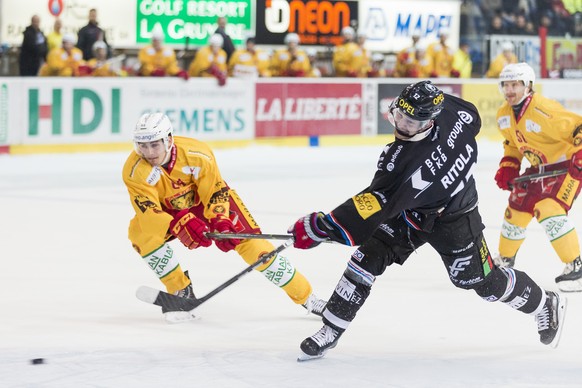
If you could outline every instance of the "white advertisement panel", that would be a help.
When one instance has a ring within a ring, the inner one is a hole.
[[[254,111],[255,89],[246,81],[230,79],[225,87],[220,87],[215,79],[200,79],[185,81],[178,79],[148,79],[146,83],[141,78],[123,79],[101,79],[97,82],[83,82],[70,78],[46,78],[42,79],[26,78],[2,78],[0,85],[4,85],[9,96],[10,113],[7,139],[10,144],[63,144],[106,143],[130,141],[133,128],[139,116],[146,112],[161,111],[167,114],[172,122],[177,135],[196,137],[201,140],[241,140],[254,138]]]
[[[135,34],[136,28],[136,0],[97,0],[4,0],[0,2],[0,42],[19,46],[22,42],[24,29],[30,25],[32,15],[39,15],[41,29],[46,35],[53,30],[54,21],[58,16],[62,21],[62,33],[72,33],[76,35],[79,29],[88,23],[89,10],[93,8],[97,9],[97,18],[100,27],[104,29],[108,43],[114,46],[125,47],[135,46],[136,38]]]
[[[541,45],[539,37],[535,36],[503,35],[491,35],[489,40],[490,44],[490,61],[493,61],[494,58],[502,52],[502,46],[504,42],[509,42],[513,43],[517,57],[520,62],[526,62],[534,69],[536,76],[540,77],[541,65],[541,58],[540,49]]]
[[[460,0],[442,1],[408,1],[386,0],[360,0],[359,5],[359,31],[363,31],[367,37],[366,45],[369,50],[383,52],[396,52],[411,45],[411,36],[413,32],[419,32],[422,39],[429,43],[437,40],[437,35],[439,28],[444,27],[450,30],[448,44],[453,47],[458,48],[460,24]]]

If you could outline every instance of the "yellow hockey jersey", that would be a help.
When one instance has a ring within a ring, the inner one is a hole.
[[[499,110],[497,114],[497,123],[500,131],[505,140],[504,145],[504,156],[514,157],[521,161],[524,156],[533,167],[542,164],[551,164],[571,159],[572,154],[582,148],[582,116],[567,110],[560,104],[535,92],[529,101],[524,102],[528,105],[518,122],[511,106],[505,101]]]
[[[213,65],[220,71],[226,74],[227,70],[227,54],[223,49],[219,49],[216,55],[212,52],[210,46],[206,46],[198,50],[188,69],[188,74],[193,77],[215,77],[215,75],[210,73],[209,70]]]
[[[221,175],[213,153],[209,146],[202,142],[194,139],[175,136],[171,158],[166,167],[153,166],[143,159],[134,151],[130,154],[123,168],[123,180],[127,188],[140,231],[140,236],[130,236],[130,240],[144,242],[140,244],[143,249],[156,249],[165,242],[168,229],[174,215],[180,210],[190,208],[197,205],[203,205],[204,217],[209,220],[221,214],[228,218],[229,212],[229,193],[228,188]],[[145,254],[150,252],[140,252]]]
[[[163,47],[158,52],[151,44],[140,49],[138,56],[139,61],[141,65],[140,74],[144,76],[150,76],[154,70],[163,70],[166,75],[173,76],[177,74],[181,70],[178,64],[174,50],[168,47]]]
[[[84,64],[82,52],[79,48],[73,47],[69,54],[63,47],[57,48],[50,51],[47,56],[47,61],[41,68],[39,72],[39,76],[77,76],[78,72],[79,66]]]

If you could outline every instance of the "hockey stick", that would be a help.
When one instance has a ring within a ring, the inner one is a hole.
[[[204,234],[207,238],[216,239],[255,239],[278,240],[286,240],[294,237],[293,235],[279,234],[269,234],[235,233],[224,233],[212,232],[208,232]],[[333,240],[326,240],[325,243],[333,243]]]
[[[290,238],[281,245],[269,253],[262,256],[255,262],[207,294],[200,298],[184,298],[153,288],[146,286],[139,287],[135,295],[139,300],[162,307],[166,312],[171,311],[191,311],[240,279],[241,277],[250,272],[260,265],[267,261],[293,244],[294,240]]]
[[[552,177],[566,174],[568,171],[568,169],[561,169],[559,170],[547,171],[518,177],[513,180],[514,183],[517,183],[529,181],[537,179],[542,178]]]
[[[212,239],[256,239],[279,240],[287,240],[294,237],[293,235],[279,234],[269,234],[237,233],[227,233],[209,232],[204,234],[205,236]]]

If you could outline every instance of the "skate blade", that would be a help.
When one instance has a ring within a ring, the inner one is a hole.
[[[314,355],[316,356],[309,355],[303,352],[301,352],[298,357],[297,360],[298,362],[302,362],[314,360],[322,358],[325,354],[325,352],[319,355]]]
[[[557,283],[557,286],[560,291],[565,292],[582,292],[582,279],[577,280],[569,281],[564,281]]]
[[[170,324],[176,324],[188,322],[200,319],[194,315],[192,311],[171,311],[163,314],[166,322]]]
[[[559,325],[558,330],[554,338],[549,344],[550,347],[555,348],[559,345],[559,343],[564,325],[565,314],[567,307],[567,299],[563,296],[560,295],[559,303],[558,308],[558,319],[560,324]]]

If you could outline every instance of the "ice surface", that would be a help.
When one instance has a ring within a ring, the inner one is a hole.
[[[484,302],[471,291],[457,290],[449,281],[439,257],[428,247],[423,247],[402,267],[389,268],[376,282],[370,298],[340,342],[324,359],[297,364],[300,341],[320,329],[320,319],[308,315],[256,272],[248,275],[198,308],[199,319],[187,324],[169,325],[164,322],[158,307],[139,302],[134,295],[139,285],[161,286],[127,241],[127,225],[133,213],[120,175],[126,153],[58,155],[0,156],[0,237],[2,257],[0,313],[0,387],[473,387],[581,387],[582,295],[569,294],[569,308],[560,346],[556,350],[539,344],[534,318],[514,311],[504,305]],[[328,211],[369,184],[382,147],[279,148],[257,147],[215,151],[224,177],[237,190],[266,233],[283,233],[297,218],[314,210]],[[192,252],[173,242],[184,269],[189,269],[197,294],[202,296],[247,266],[234,252],[224,254],[214,247]],[[286,250],[287,257],[309,278],[318,296],[328,298],[342,273],[352,249],[326,243],[311,251]],[[496,188],[493,177],[501,152],[501,144],[482,143],[480,165],[476,172],[487,241],[494,253],[497,248],[498,236],[507,194]],[[517,267],[525,270],[545,288],[555,290],[554,278],[563,268],[538,224],[532,221],[527,239],[518,255]],[[582,227],[579,203],[571,213],[575,224]],[[31,365],[32,358],[45,358],[45,364]]]

